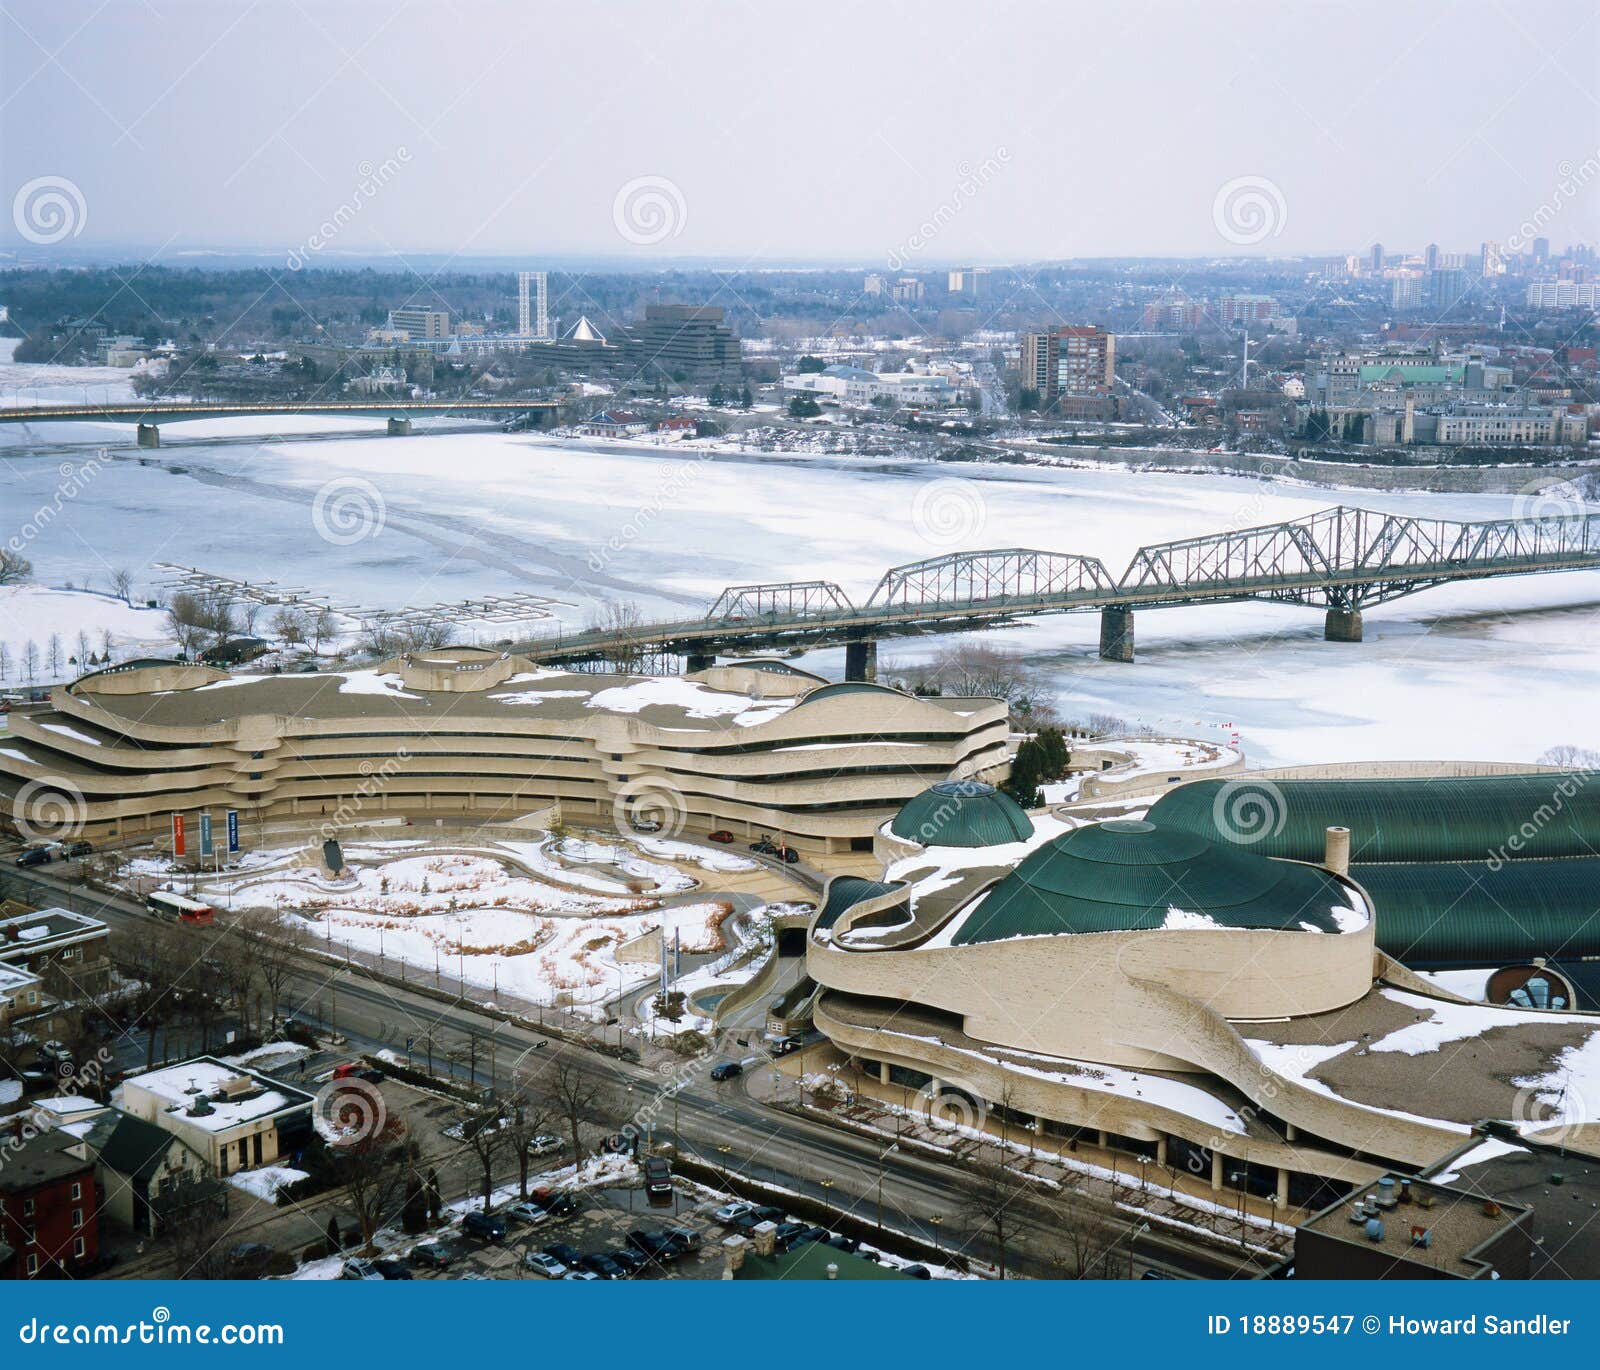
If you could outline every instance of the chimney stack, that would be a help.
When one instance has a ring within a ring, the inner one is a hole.
[[[1351,835],[1348,827],[1336,826],[1328,826],[1325,835],[1325,850],[1324,865],[1326,869],[1338,876],[1348,878],[1349,872]]]

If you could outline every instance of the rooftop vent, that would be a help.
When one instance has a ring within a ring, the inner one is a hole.
[[[1368,1220],[1365,1226],[1365,1234],[1370,1243],[1381,1243],[1384,1238],[1384,1224],[1380,1218],[1373,1217]]]

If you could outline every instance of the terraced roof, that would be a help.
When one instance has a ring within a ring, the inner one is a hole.
[[[988,891],[951,937],[954,946],[1026,936],[1174,928],[1240,928],[1333,933],[1364,924],[1365,916],[1350,909],[1355,896],[1328,873],[1313,867],[1277,861],[1211,841],[1193,833],[1140,820],[1115,820],[1075,829],[1038,848]]]

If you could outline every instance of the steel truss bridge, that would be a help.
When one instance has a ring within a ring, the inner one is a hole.
[[[1114,660],[1133,660],[1133,610],[1255,600],[1323,608],[1328,640],[1360,641],[1363,609],[1453,581],[1600,568],[1600,514],[1463,522],[1421,519],[1340,506],[1294,520],[1141,547],[1119,577],[1093,556],[1015,548],[949,554],[889,569],[860,605],[836,583],[818,580],[735,586],[724,589],[703,618],[588,631],[521,644],[518,649],[543,662],[639,669],[682,657],[691,670],[709,665],[718,654],[846,645],[848,679],[871,678],[877,640],[898,636],[972,630],[1053,613],[1101,611],[1101,656]]]
[[[358,401],[274,402],[167,402],[21,406],[0,408],[0,423],[21,424],[80,421],[137,424],[141,445],[155,446],[158,425],[177,421],[254,416],[347,416],[387,418],[393,434],[408,432],[411,417],[448,416],[501,419],[529,414],[543,419],[560,409],[560,401],[498,400],[385,401],[378,397]]]

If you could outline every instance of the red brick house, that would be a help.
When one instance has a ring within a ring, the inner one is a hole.
[[[58,1278],[74,1276],[93,1267],[99,1260],[98,1202],[94,1165],[80,1141],[69,1134],[54,1130],[39,1132],[16,1118],[0,1138],[0,1278]]]

